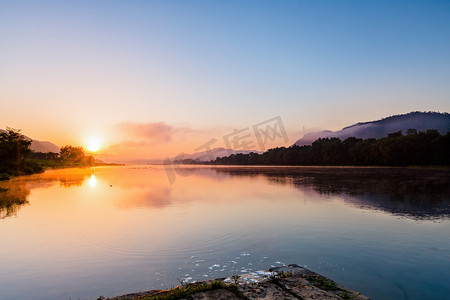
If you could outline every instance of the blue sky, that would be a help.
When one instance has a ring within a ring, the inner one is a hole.
[[[89,130],[103,134],[121,122],[158,122],[204,130],[211,128],[240,128],[280,115],[293,138],[298,138],[304,125],[308,129],[324,128],[336,130],[359,121],[367,121],[415,110],[450,111],[450,1],[62,1],[0,1],[0,99],[3,108],[0,117],[6,125],[18,128],[41,139],[55,139],[59,144],[79,141]],[[70,133],[61,135],[60,130]]]

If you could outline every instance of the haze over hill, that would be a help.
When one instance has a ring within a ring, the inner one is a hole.
[[[345,139],[349,137],[354,137],[366,139],[369,138],[381,138],[387,136],[388,133],[396,132],[401,130],[404,134],[409,129],[413,128],[419,131],[425,131],[428,129],[436,129],[442,134],[444,134],[450,130],[450,114],[446,113],[430,112],[412,112],[407,114],[392,116],[374,121],[358,123],[344,128],[341,130],[335,132],[327,130],[308,133],[294,143],[296,146],[309,145],[319,138],[327,138],[336,137],[341,139]]]

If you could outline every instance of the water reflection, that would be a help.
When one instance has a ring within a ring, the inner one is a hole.
[[[14,182],[12,181],[8,181],[3,183],[0,187],[0,219],[4,219],[9,217],[16,216],[20,208],[24,205],[29,203],[27,199],[29,193],[29,189],[27,189],[24,181],[18,181]]]
[[[58,183],[60,187],[68,188],[81,186],[86,178],[92,170],[88,169],[64,169],[62,170],[58,170],[46,172],[42,174],[37,174],[28,176],[24,176],[5,181],[0,181],[0,219],[16,216],[20,209],[25,205],[29,204],[29,197],[31,189],[44,188],[48,188]],[[95,176],[93,174],[89,182],[91,186],[96,184]]]
[[[302,190],[308,189],[322,195],[339,195],[347,204],[368,210],[378,210],[413,219],[435,219],[448,218],[450,214],[450,170],[440,169],[370,168],[334,168],[312,167],[241,167],[226,166],[214,168],[195,168],[195,185],[210,188],[211,184],[221,184],[229,178],[242,176],[254,178],[260,177],[271,184],[289,186]],[[2,219],[15,216],[22,206],[29,203],[28,197],[32,188],[47,188],[57,184],[63,188],[81,187],[85,181],[90,188],[97,187],[99,175],[108,188],[122,197],[115,197],[115,206],[122,209],[141,208],[162,208],[172,205],[174,201],[185,203],[198,200],[197,196],[186,193],[178,194],[173,192],[180,189],[181,179],[175,186],[169,186],[161,171],[150,168],[138,170],[130,168],[102,169],[96,170],[89,168],[85,169],[68,169],[47,172],[43,174],[22,177],[0,183],[0,215]],[[255,194],[259,192],[243,188],[239,191],[244,198],[247,193]],[[135,171],[147,172],[135,177]],[[199,182],[199,178],[206,178],[203,184]],[[235,184],[232,189],[238,189]]]
[[[448,218],[450,214],[450,170],[440,169],[380,168],[318,168],[314,167],[284,168],[261,167],[257,168],[241,167],[224,167],[215,169],[219,173],[231,174],[233,176],[264,176],[271,184],[290,185],[300,189],[311,186],[318,194],[333,195],[341,195],[345,202],[363,209],[384,211],[393,214],[418,220],[423,219],[433,219]]]
[[[122,198],[118,199],[117,203],[117,207],[124,209],[139,208],[163,208],[167,206],[171,205],[172,201],[171,196],[171,190],[166,187],[162,187],[155,186],[135,193],[134,197],[126,198]]]

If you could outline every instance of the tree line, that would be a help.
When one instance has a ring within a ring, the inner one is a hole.
[[[242,154],[233,154],[227,157],[218,158],[208,163],[220,165],[313,165],[322,166],[326,165],[333,166],[399,166],[422,165],[450,165],[450,132],[442,136],[437,130],[430,129],[424,132],[419,132],[415,129],[408,129],[405,135],[400,131],[388,134],[385,138],[370,138],[366,139],[351,137],[344,140],[337,138],[320,138],[310,145],[272,148],[261,154],[256,153]]]
[[[31,140],[27,140],[18,130],[7,128],[5,132],[0,132],[0,180],[9,179],[10,176],[38,173],[43,171],[49,167],[64,167],[91,166],[95,164],[95,159],[91,156],[86,156],[82,147],[66,146],[62,147],[59,154],[50,152],[46,153],[31,151]]]

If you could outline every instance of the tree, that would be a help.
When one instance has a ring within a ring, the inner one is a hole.
[[[91,166],[95,164],[95,158],[92,156],[85,156],[83,159],[83,164],[89,166]]]
[[[20,130],[16,130],[11,128],[7,128],[7,130],[3,132],[0,132],[0,171],[9,173],[13,170],[20,172],[22,168],[25,157],[31,153],[30,144],[31,146],[31,140],[26,140],[24,136],[20,132]]]
[[[408,136],[412,135],[416,135],[418,134],[418,130],[413,128],[409,129],[407,129],[407,134]]]
[[[74,162],[79,163],[83,161],[85,155],[82,147],[64,146],[63,146],[60,151],[60,156],[62,160],[69,162]]]

